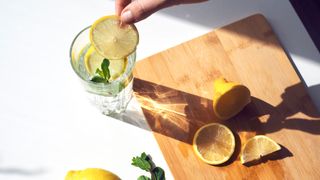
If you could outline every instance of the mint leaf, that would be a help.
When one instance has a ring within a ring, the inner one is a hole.
[[[104,59],[101,65],[101,68],[104,75],[104,78],[108,81],[110,77],[110,73],[109,68],[110,63],[108,59]]]
[[[151,180],[149,177],[142,175],[140,176],[139,176],[137,180]]]
[[[144,152],[140,155],[141,156],[133,157],[132,162],[131,164],[140,168],[143,170],[144,170],[151,173],[151,179],[149,177],[142,175],[138,177],[138,180],[161,180],[165,180],[165,173],[163,169],[159,167],[156,167],[152,160],[150,156],[149,156]]]
[[[143,152],[140,157],[140,158],[148,161],[149,159],[149,158],[145,152]]]
[[[100,77],[104,78],[104,73],[98,68],[97,67],[95,74],[99,75]]]
[[[139,156],[133,158],[132,161],[132,163],[131,164],[137,167],[139,167],[139,168],[148,172],[150,171],[152,166],[151,165],[146,158],[147,158],[146,154],[144,153],[142,153],[140,158]]]
[[[91,80],[91,81],[99,83],[105,82],[106,80],[102,77],[98,76],[94,76]]]
[[[91,78],[91,81],[100,83],[104,82],[102,83],[108,83],[110,78],[110,73],[109,69],[110,61],[107,59],[103,59],[103,62],[101,64],[101,70],[98,68],[96,69],[95,76]]]
[[[157,167],[153,169],[152,172],[151,172],[155,180],[165,180],[165,173],[163,169],[159,167]]]

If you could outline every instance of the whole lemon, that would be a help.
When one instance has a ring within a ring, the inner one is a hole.
[[[73,170],[68,172],[65,178],[65,180],[120,180],[120,178],[116,175],[106,170],[98,168],[88,168],[84,170],[79,170],[73,171]]]

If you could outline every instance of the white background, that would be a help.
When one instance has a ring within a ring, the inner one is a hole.
[[[53,180],[63,179],[67,171],[73,169],[81,169],[89,167],[100,167],[114,172],[124,179],[135,179],[144,172],[130,165],[132,157],[144,152],[151,154],[156,164],[164,168],[168,179],[173,179],[155,140],[151,132],[147,130],[141,110],[135,99],[130,103],[128,111],[122,121],[102,115],[88,103],[78,78],[72,70],[69,61],[69,48],[74,37],[80,30],[89,25],[101,16],[114,13],[114,1],[108,0],[30,0],[26,1],[16,0],[6,1],[0,0],[0,20],[1,24],[0,33],[0,134],[0,179],[9,180],[23,179],[42,180],[46,179]],[[136,24],[140,33],[140,43],[138,47],[138,60],[208,32],[215,28],[222,26],[256,13],[260,13],[266,16],[308,87],[314,101],[320,108],[320,56],[302,24],[287,0],[212,0],[205,3],[173,7],[159,12],[145,20]]]

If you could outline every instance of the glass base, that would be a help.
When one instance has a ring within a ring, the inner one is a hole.
[[[102,113],[106,115],[119,114],[125,111],[128,105],[128,104],[132,98],[133,90],[132,91],[133,81],[131,81],[121,92],[115,95],[111,96],[107,96],[99,95],[91,93],[88,92],[88,97],[91,103],[99,109]]]

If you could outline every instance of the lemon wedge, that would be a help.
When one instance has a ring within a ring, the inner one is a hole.
[[[206,163],[214,165],[218,165],[223,163],[230,159],[234,151],[235,147],[235,140],[234,136],[232,132],[229,128],[224,125],[217,123],[210,123],[198,129],[194,136],[193,141],[193,148],[196,154],[200,159]]]
[[[259,160],[262,157],[268,155],[281,149],[280,145],[279,145],[274,141],[268,137],[263,135],[257,135],[247,141],[244,147],[240,156],[241,163],[244,164],[255,160]]]
[[[139,35],[136,27],[132,24],[128,25],[129,24],[121,24],[120,18],[114,14],[109,16],[105,16],[95,21],[91,28],[90,33],[90,40],[92,44],[98,52],[100,54],[104,57],[110,60],[126,58],[130,54],[134,52],[139,41]]]

